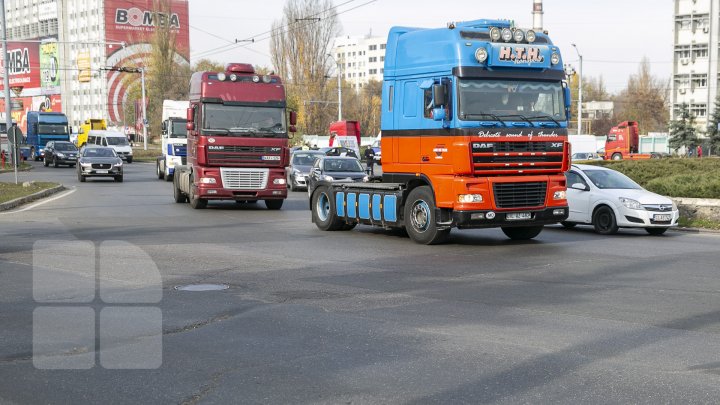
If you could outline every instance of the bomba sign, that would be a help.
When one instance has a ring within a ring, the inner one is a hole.
[[[126,24],[137,27],[140,26],[150,27],[161,26],[168,26],[172,28],[180,28],[180,21],[178,13],[166,14],[140,10],[139,8],[134,7],[129,9],[124,9],[120,8],[116,9],[115,18],[115,24]]]

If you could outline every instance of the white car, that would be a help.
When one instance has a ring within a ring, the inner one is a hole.
[[[567,197],[570,213],[566,221],[562,222],[563,227],[571,228],[579,224],[593,225],[596,232],[602,234],[615,234],[620,227],[644,228],[650,235],[661,235],[669,228],[678,226],[679,212],[675,203],[669,198],[647,191],[625,175],[610,169],[592,165],[573,164],[566,174],[567,182]]]

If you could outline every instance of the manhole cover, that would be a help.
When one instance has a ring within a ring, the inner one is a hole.
[[[225,284],[191,284],[189,285],[176,286],[175,289],[181,291],[216,291],[225,290],[229,288],[229,286]]]

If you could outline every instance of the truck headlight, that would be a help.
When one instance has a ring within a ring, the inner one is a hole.
[[[643,209],[643,206],[637,201],[636,200],[622,197],[619,197],[619,201],[626,207],[632,209],[637,209],[635,210]]]
[[[458,203],[478,203],[483,202],[483,198],[481,194],[460,194],[462,195],[458,195]]]
[[[566,191],[564,190],[562,191],[558,191],[554,192],[553,197],[554,200],[562,200],[566,199]]]
[[[207,177],[203,177],[199,179],[199,182],[202,184],[215,184],[217,183],[215,178]]]
[[[286,184],[286,179],[284,178],[277,178],[273,180],[273,184],[278,185],[282,185]]]

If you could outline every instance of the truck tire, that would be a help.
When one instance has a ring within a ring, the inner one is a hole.
[[[527,227],[503,227],[501,228],[503,232],[508,237],[513,240],[529,240],[534,238],[540,234],[543,229],[543,226],[529,226]]]
[[[336,211],[335,202],[327,186],[321,186],[316,188],[313,193],[311,203],[312,217],[313,221],[320,230],[327,231],[335,231],[343,229],[344,221],[336,216]]]
[[[190,194],[188,198],[190,206],[194,209],[202,209],[206,208],[208,200],[197,197],[194,191],[196,189],[193,185],[195,179],[191,178],[190,183]]]
[[[609,235],[617,233],[618,228],[615,216],[613,211],[610,207],[606,206],[601,206],[595,210],[592,219],[592,223],[596,233],[604,235]]]
[[[284,200],[280,199],[275,199],[273,200],[264,200],[266,206],[268,210],[279,210],[281,209],[284,202]]]
[[[178,182],[176,178],[174,178],[173,181],[173,193],[174,201],[177,203],[183,203],[187,202],[187,196],[180,190]]]
[[[435,214],[436,208],[432,191],[429,186],[422,186],[414,189],[410,192],[406,201],[405,200],[404,217],[405,227],[410,238],[417,243],[429,245],[441,243],[445,241],[450,232],[450,229],[439,230],[437,227]]]
[[[618,160],[622,160],[622,154],[620,153],[614,153],[611,158],[611,159],[616,161]]]
[[[159,179],[163,179],[164,173],[161,171],[160,166],[160,162],[159,158],[156,162],[156,174],[158,178]]]

